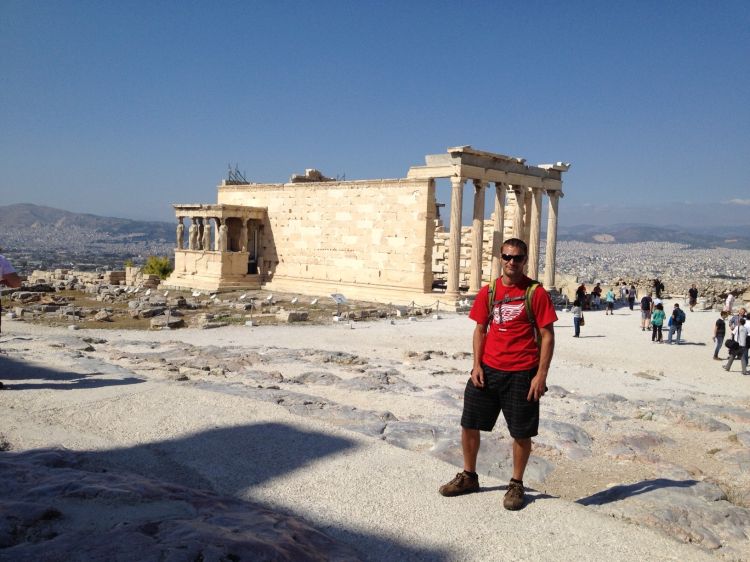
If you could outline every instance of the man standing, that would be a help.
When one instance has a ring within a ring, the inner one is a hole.
[[[685,312],[680,308],[678,303],[675,303],[669,325],[668,344],[672,344],[673,336],[675,332],[677,333],[676,342],[679,346],[681,335],[682,325],[685,320]]]
[[[644,331],[649,327],[653,306],[653,301],[651,297],[651,292],[642,298],[640,302],[641,310],[641,321],[642,331]]]
[[[719,360],[718,354],[720,350],[724,343],[726,330],[726,325],[725,320],[728,314],[724,311],[722,311],[719,318],[715,322],[713,339],[716,344],[713,357],[714,360]]]
[[[465,389],[464,406],[461,422],[464,471],[438,490],[443,496],[455,496],[479,490],[476,462],[480,444],[480,431],[492,431],[501,410],[513,441],[513,474],[502,504],[508,510],[519,510],[524,504],[523,476],[531,451],[531,438],[538,434],[539,412],[539,400],[545,393],[547,376],[554,349],[554,323],[557,317],[548,293],[523,274],[527,259],[527,246],[521,239],[512,238],[504,242],[501,249],[503,265],[502,276],[496,280],[493,302],[489,303],[489,286],[483,287],[478,294],[469,316],[476,324],[473,334],[473,368]]]
[[[689,294],[689,301],[690,311],[693,312],[693,307],[697,304],[698,292],[698,291],[695,284],[693,284],[691,288],[690,288],[688,292]]]

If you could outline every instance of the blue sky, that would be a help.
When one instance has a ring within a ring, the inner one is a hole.
[[[129,218],[173,220],[171,203],[216,202],[216,187],[232,163],[252,181],[283,181],[309,167],[350,179],[403,177],[410,166],[422,164],[424,156],[459,144],[526,158],[529,163],[570,162],[559,213],[562,223],[651,219],[675,223],[672,210],[716,211],[703,220],[736,220],[750,225],[750,181],[746,172],[750,151],[750,2],[699,2],[324,2],[19,1],[0,0],[0,205],[28,202],[85,212]]]

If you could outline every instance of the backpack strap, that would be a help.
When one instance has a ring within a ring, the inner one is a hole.
[[[497,278],[489,284],[488,291],[488,316],[486,324],[486,329],[488,332],[493,316],[493,312],[495,304],[496,304],[494,299],[496,292],[496,286],[499,278]]]
[[[530,323],[534,332],[538,350],[541,350],[541,333],[537,327],[533,310],[531,305],[533,294],[536,289],[540,284],[537,280],[532,280],[532,281],[526,290],[525,297],[525,310]]]

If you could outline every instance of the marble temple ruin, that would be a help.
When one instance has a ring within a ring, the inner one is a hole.
[[[562,195],[562,175],[571,165],[563,162],[533,166],[521,159],[462,146],[448,149],[447,153],[426,156],[424,166],[412,166],[404,179],[346,180],[327,178],[316,170],[307,170],[305,175],[292,177],[289,183],[277,184],[225,180],[218,187],[217,204],[175,204],[177,227],[174,271],[164,284],[169,287],[215,291],[239,289],[263,289],[314,295],[342,293],[351,298],[394,303],[426,302],[437,297],[446,303],[457,301],[466,287],[461,282],[462,243],[461,228],[464,188],[468,182],[473,188],[473,219],[469,241],[468,294],[475,294],[487,280],[500,274],[499,252],[502,240],[510,236],[521,238],[529,245],[528,276],[538,277],[543,197],[547,197],[547,229],[543,283],[547,287],[555,287],[555,253],[559,199]],[[450,219],[446,249],[447,265],[443,273],[434,272],[436,228],[440,229],[435,181],[445,178],[451,182]],[[494,209],[491,236],[485,237],[485,190],[494,186]],[[445,290],[435,291],[439,275],[445,279]],[[483,253],[492,256],[488,266],[483,267]]]

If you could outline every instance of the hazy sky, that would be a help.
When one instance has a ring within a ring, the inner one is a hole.
[[[329,175],[357,179],[404,176],[409,166],[423,164],[424,155],[462,144],[524,158],[531,164],[570,161],[560,208],[561,221],[637,219],[639,206],[664,208],[666,222],[676,223],[669,209],[680,203],[750,218],[750,1],[608,2],[269,1],[265,2],[116,1],[0,1],[0,205],[27,202],[118,217],[173,220],[172,203],[216,202],[216,187],[232,163],[252,181],[282,182],[312,166]],[[591,213],[586,204],[608,211]]]

